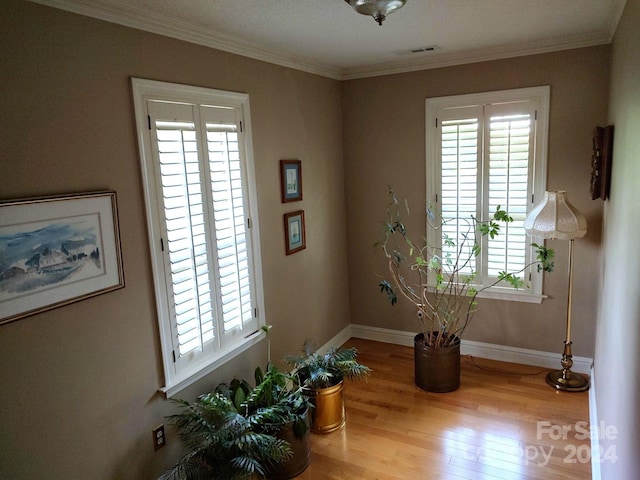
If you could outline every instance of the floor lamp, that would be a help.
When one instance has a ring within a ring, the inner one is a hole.
[[[566,336],[564,344],[564,350],[561,362],[562,370],[550,372],[546,378],[547,383],[558,390],[573,392],[586,391],[589,387],[589,380],[583,376],[571,371],[573,363],[571,349],[571,323],[572,301],[572,271],[574,239],[585,236],[587,229],[586,218],[567,200],[566,191],[557,191],[553,192],[545,192],[542,202],[534,207],[525,219],[524,228],[528,235],[549,239],[569,240],[568,283],[568,290],[566,328]]]

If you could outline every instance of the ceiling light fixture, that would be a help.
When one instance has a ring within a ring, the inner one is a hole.
[[[405,5],[406,0],[344,0],[357,12],[364,15],[372,16],[377,23],[381,25],[388,15],[399,9]]]

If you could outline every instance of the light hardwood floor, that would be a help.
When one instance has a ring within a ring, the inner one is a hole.
[[[588,393],[557,392],[545,383],[546,371],[535,367],[462,357],[461,389],[451,393],[437,394],[424,392],[413,384],[413,348],[352,338],[346,345],[358,347],[360,361],[374,369],[368,382],[349,382],[345,388],[347,423],[343,429],[329,434],[312,436],[312,458],[310,466],[297,479],[352,479],[357,480],[410,479],[480,479],[484,480],[541,479],[591,479],[591,469],[589,461],[590,441],[584,433],[588,426]],[[571,428],[564,436],[561,432],[562,427]]]

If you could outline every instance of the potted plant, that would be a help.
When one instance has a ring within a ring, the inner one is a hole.
[[[273,432],[276,437],[284,441],[289,445],[291,452],[291,457],[280,463],[271,462],[267,465],[265,477],[270,480],[281,480],[294,478],[305,470],[310,462],[310,440],[309,440],[311,403],[300,387],[295,385],[293,377],[268,363],[265,373],[258,367],[255,371],[255,377],[256,387],[251,387],[247,381],[235,379],[229,384],[219,384],[215,391],[234,401],[245,414],[268,412],[261,427],[266,432]]]
[[[537,259],[517,272],[501,272],[493,283],[480,287],[474,285],[475,273],[470,267],[473,257],[480,255],[482,237],[487,236],[494,240],[499,234],[501,224],[512,222],[513,218],[498,206],[491,219],[484,221],[473,217],[453,220],[459,225],[466,225],[466,229],[454,240],[443,233],[443,244],[448,247],[444,254],[442,248],[431,246],[421,234],[421,242],[414,241],[407,231],[403,219],[403,212],[409,213],[407,204],[401,205],[392,189],[389,188],[390,201],[386,208],[384,239],[376,244],[385,255],[391,280],[382,280],[379,284],[382,293],[386,293],[393,306],[401,296],[415,306],[421,330],[414,340],[415,373],[416,385],[425,390],[435,392],[446,392],[456,390],[460,383],[460,338],[477,310],[477,298],[479,293],[504,282],[516,288],[524,287],[524,281],[517,275],[532,266],[537,266],[538,271],[552,272],[554,251],[538,244],[532,244]],[[437,222],[430,208],[426,219],[432,229],[440,229],[452,220]]]
[[[234,379],[229,383],[220,383],[213,392],[200,396],[193,404],[182,400],[173,400],[183,409],[180,413],[170,416],[169,420],[176,425],[182,439],[190,450],[176,465],[162,476],[160,480],[223,479],[247,479],[266,478],[270,480],[280,480],[293,478],[303,472],[310,463],[309,418],[310,402],[291,376],[270,364],[270,344],[269,359],[265,373],[259,366],[255,371],[255,388],[245,380]],[[270,326],[264,326],[263,330],[269,335]]]
[[[302,356],[289,355],[285,357],[285,362],[294,367],[294,374],[303,391],[310,399],[313,406],[311,428],[314,433],[328,433],[343,427],[346,418],[345,414],[343,390],[344,386],[344,379],[364,379],[372,372],[369,368],[359,363],[356,358],[358,353],[356,348],[331,347],[325,354],[318,353],[315,343],[307,339],[302,346]]]
[[[265,422],[272,425],[282,424],[279,413],[275,407],[260,410],[247,415],[241,413],[242,408],[224,394],[214,392],[202,395],[193,404],[183,400],[174,400],[183,411],[169,417],[170,422],[176,425],[182,439],[189,451],[177,464],[159,478],[162,480],[190,480],[211,479],[216,480],[265,478],[269,465],[282,463],[291,457],[290,446],[283,440],[276,437],[273,432],[264,429]]]

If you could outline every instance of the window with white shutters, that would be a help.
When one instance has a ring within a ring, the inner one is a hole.
[[[549,93],[548,86],[523,89],[430,99],[426,101],[427,128],[427,199],[434,216],[441,219],[441,228],[430,227],[427,233],[430,244],[442,249],[443,262],[457,257],[459,252],[470,259],[463,269],[463,273],[473,274],[478,288],[495,282],[501,272],[516,272],[525,282],[526,288],[516,289],[505,283],[484,292],[480,296],[538,302],[542,300],[542,274],[535,269],[526,268],[532,260],[531,243],[539,240],[525,236],[523,223],[528,211],[543,194],[545,188]],[[489,219],[498,206],[507,211],[514,221],[501,226],[500,234],[495,238],[483,237],[479,256],[471,254],[475,239],[473,219]]]
[[[170,395],[196,380],[259,340],[258,329],[264,322],[258,319],[262,301],[254,181],[252,177],[250,126],[248,96],[241,94],[134,79],[133,84],[149,229],[149,235],[165,373],[165,392]]]

